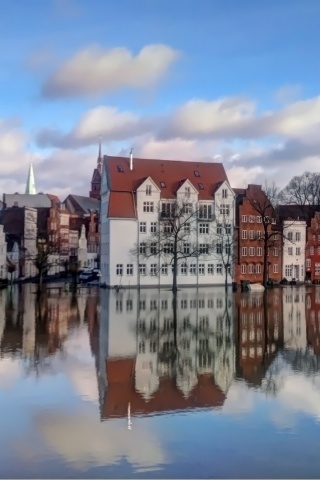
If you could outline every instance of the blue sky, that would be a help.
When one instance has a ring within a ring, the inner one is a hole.
[[[23,191],[30,159],[34,162],[38,189],[66,196],[70,191],[86,195],[96,160],[98,137],[102,136],[104,154],[128,154],[132,145],[136,155],[157,158],[222,160],[233,186],[275,179],[282,187],[294,175],[306,170],[317,171],[320,147],[319,135],[320,103],[318,80],[320,72],[319,51],[319,32],[320,4],[318,0],[271,0],[267,2],[252,0],[53,0],[25,2],[21,0],[0,0],[1,15],[0,20],[0,160],[2,168],[0,192]]]

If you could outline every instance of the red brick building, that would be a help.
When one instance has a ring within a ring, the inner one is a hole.
[[[237,196],[236,201],[236,234],[235,271],[235,282],[239,283],[246,281],[253,283],[263,283],[264,258],[265,246],[264,235],[267,228],[267,239],[271,231],[275,232],[268,241],[267,258],[267,279],[278,283],[282,277],[281,271],[282,267],[281,250],[282,243],[280,234],[276,233],[277,226],[276,215],[260,185],[248,185],[248,189],[234,189]]]
[[[307,340],[308,346],[312,348],[314,355],[320,355],[320,289],[316,288],[310,288],[306,293],[306,320]]]
[[[102,159],[101,146],[101,139],[99,145],[99,150],[97,162],[97,166],[94,170],[91,182],[91,189],[89,193],[89,197],[95,199],[100,200],[101,181],[102,165],[103,157]]]
[[[313,218],[311,218],[309,226],[307,222],[307,232],[306,255],[306,278],[316,283],[320,283],[320,212],[315,212]]]

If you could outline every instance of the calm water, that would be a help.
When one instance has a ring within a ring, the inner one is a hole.
[[[226,299],[223,289],[189,289],[178,292],[176,316],[172,314],[172,292],[162,290],[128,291],[84,290],[75,298],[68,292],[59,296],[53,292],[36,304],[33,285],[0,292],[0,324],[1,346],[0,369],[0,476],[7,478],[132,478],[191,478],[224,477],[315,478],[320,476],[320,287],[290,287],[269,292],[266,302],[260,294],[230,294]]]

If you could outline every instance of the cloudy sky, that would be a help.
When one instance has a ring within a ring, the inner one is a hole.
[[[92,172],[96,162],[99,138],[101,134],[104,154],[127,155],[133,146],[135,155],[153,158],[214,160],[223,161],[232,185],[238,187],[250,182],[263,182],[266,177],[284,186],[294,174],[300,174],[307,170],[318,171],[320,144],[319,30],[320,0],[270,0],[264,3],[253,0],[97,0],[35,0],[28,2],[21,0],[1,0],[0,33],[1,44],[0,69],[0,192],[24,192],[29,161],[34,163],[38,191],[57,193],[62,199],[69,193],[88,194]]]

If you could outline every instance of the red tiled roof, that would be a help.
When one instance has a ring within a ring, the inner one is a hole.
[[[197,162],[170,160],[162,160],[133,158],[133,169],[130,171],[130,159],[126,157],[118,157],[104,156],[104,162],[108,175],[110,194],[110,198],[108,216],[116,218],[133,218],[136,216],[135,201],[135,193],[138,187],[149,177],[153,180],[160,190],[160,194],[161,198],[171,199],[176,198],[176,193],[182,183],[188,179],[199,193],[199,200],[212,200],[216,189],[220,186],[223,181],[228,180],[224,167],[221,163]]]
[[[110,192],[109,206],[108,211],[108,217],[119,218],[132,218],[136,217],[135,202],[135,198],[133,193],[127,192]]]
[[[182,180],[188,179],[199,193],[199,199],[206,200],[211,200],[217,183],[228,180],[224,167],[222,163],[198,162],[170,160],[142,159],[138,158],[133,158],[133,169],[131,172],[129,164],[130,160],[126,157],[117,157],[105,156],[104,161],[108,174],[110,184],[109,186],[111,191],[125,192],[135,192],[145,178],[151,177],[161,191],[161,198],[175,198],[177,190],[181,184]],[[199,183],[203,184],[203,189],[199,189]],[[161,187],[161,182],[165,183],[166,187]],[[124,170],[119,173],[118,166]],[[195,176],[195,172],[199,172],[199,176]]]

